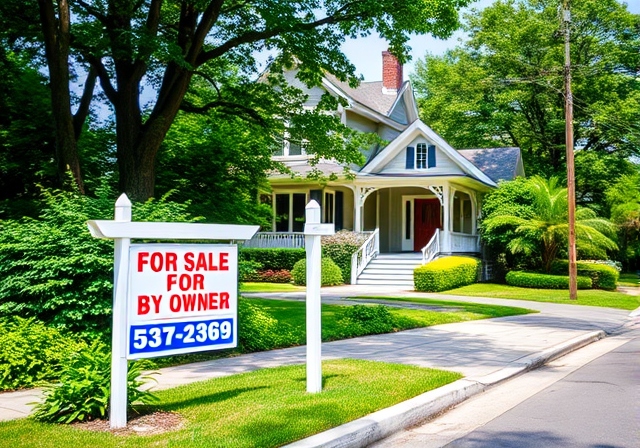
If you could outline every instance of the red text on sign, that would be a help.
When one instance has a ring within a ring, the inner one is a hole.
[[[153,272],[168,271],[177,271],[177,254],[170,252],[165,253],[161,252],[155,252],[151,253],[147,252],[138,252],[137,269],[138,272],[143,272],[145,265],[149,265]]]
[[[138,308],[137,315],[143,315],[148,314],[151,309],[151,302],[154,306],[154,311],[156,314],[159,313],[160,304],[161,298],[162,300],[162,295],[157,296],[153,295],[148,296],[146,295],[139,295],[138,298]]]
[[[229,309],[229,298],[230,296],[228,292],[219,292],[221,293],[209,292],[211,293],[175,294],[170,297],[169,307],[172,312],[191,311],[201,311],[223,309]]]
[[[197,254],[197,259],[195,254],[191,252],[187,252],[184,256],[184,269],[189,272],[194,271],[229,271],[228,258],[229,254],[222,252],[218,253],[217,260],[214,253],[204,253],[202,252]]]

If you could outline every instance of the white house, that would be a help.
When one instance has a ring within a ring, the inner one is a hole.
[[[443,254],[480,252],[477,220],[480,215],[483,194],[496,187],[498,181],[525,175],[519,148],[500,148],[456,150],[418,118],[418,111],[410,81],[403,81],[402,67],[393,55],[383,51],[383,80],[379,82],[364,82],[354,89],[327,73],[319,87],[308,89],[295,78],[295,71],[286,72],[289,82],[308,92],[308,106],[314,106],[324,92],[343,98],[349,104],[335,112],[347,126],[365,132],[374,132],[389,144],[385,147],[365,150],[366,163],[361,167],[353,167],[354,179],[345,179],[342,166],[330,161],[323,161],[316,166],[326,175],[335,174],[339,179],[322,184],[304,178],[311,169],[302,148],[285,145],[281,153],[274,156],[300,175],[296,180],[287,175],[270,176],[272,206],[274,211],[273,232],[259,234],[251,243],[255,246],[276,245],[293,247],[303,245],[304,207],[313,198],[321,204],[323,222],[335,223],[336,228],[370,233],[369,247],[353,261],[358,264],[355,275],[359,275],[371,258],[381,253],[419,253],[423,263]]]

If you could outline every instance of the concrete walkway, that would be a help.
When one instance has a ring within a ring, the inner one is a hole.
[[[353,358],[410,364],[445,369],[460,372],[467,378],[489,377],[506,369],[524,359],[528,359],[599,330],[612,334],[624,331],[626,326],[637,324],[638,318],[629,318],[629,311],[601,308],[523,301],[417,293],[390,288],[351,286],[323,288],[322,296],[325,303],[342,301],[344,297],[374,295],[434,297],[440,299],[516,306],[537,310],[541,313],[443,325],[388,334],[363,337],[322,344],[323,359]],[[155,390],[165,389],[202,380],[245,372],[267,367],[305,363],[305,347],[295,347],[161,369]],[[40,397],[37,390],[0,393],[0,420],[8,420],[27,416],[32,407],[27,404]],[[274,294],[243,294],[247,296],[287,298],[293,300],[302,300],[305,293],[278,293]]]

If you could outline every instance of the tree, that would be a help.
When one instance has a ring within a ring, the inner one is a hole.
[[[528,256],[539,253],[543,268],[548,274],[551,270],[551,265],[565,246],[568,236],[568,216],[567,190],[559,186],[557,177],[548,180],[535,176],[525,182],[533,199],[532,207],[525,212],[518,210],[511,212],[500,208],[483,220],[482,225],[483,237],[485,234],[492,235],[508,226],[513,230],[514,236],[505,247],[513,253],[523,253]],[[615,250],[618,246],[609,238],[616,232],[613,224],[606,219],[598,218],[593,210],[579,207],[576,211],[576,221],[575,226],[578,250],[602,257],[606,255],[606,250]]]
[[[636,173],[622,177],[614,184],[609,187],[606,192],[607,201],[611,209],[611,219],[618,227],[618,238],[620,249],[619,257],[626,269],[639,268],[640,254],[640,169],[636,169]]]
[[[80,97],[76,114],[71,113],[73,97],[68,84],[74,79],[68,68],[73,65],[73,75],[86,74],[85,93],[92,92],[92,82],[95,76],[115,114],[120,189],[137,199],[146,199],[154,194],[156,161],[161,145],[179,110],[202,111],[216,109],[257,121],[264,117],[232,96],[235,89],[227,89],[228,73],[239,74],[247,86],[258,72],[255,52],[272,52],[276,54],[272,64],[273,73],[296,62],[300,69],[299,78],[307,84],[318,84],[324,69],[330,71],[342,79],[355,83],[354,68],[339,48],[346,37],[357,37],[376,31],[389,42],[391,51],[403,60],[409,33],[430,33],[438,37],[447,37],[457,25],[457,8],[467,5],[470,0],[411,0],[400,2],[389,0],[329,0],[297,1],[271,0],[246,1],[228,0],[139,0],[31,0],[27,2],[12,0],[0,4],[0,15],[15,44],[25,46],[40,42],[44,43],[54,110],[59,163],[69,165],[80,187],[83,181],[77,162],[77,124],[82,122],[86,95]],[[212,80],[216,84],[217,97],[205,103],[189,104],[185,99],[194,76]],[[141,103],[142,86],[152,86],[155,97],[148,109]]]
[[[416,64],[416,75],[412,78],[418,96],[422,119],[456,147],[518,146],[522,149],[528,174],[555,175],[564,176],[565,141],[563,81],[563,46],[557,0],[503,0],[481,11],[473,11],[467,18],[468,41],[442,56],[427,55]],[[640,152],[640,83],[636,82],[640,62],[640,16],[629,13],[625,5],[615,0],[584,0],[572,4],[571,46],[573,89],[575,108],[574,126],[576,143],[585,153],[594,152],[611,155],[622,159]],[[578,196],[590,195],[589,191],[578,192]]]

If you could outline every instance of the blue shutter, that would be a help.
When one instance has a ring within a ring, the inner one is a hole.
[[[414,160],[415,152],[414,147],[410,146],[406,148],[406,169],[414,169]]]
[[[428,147],[427,168],[431,168],[436,166],[436,147],[433,145],[429,145]]]

